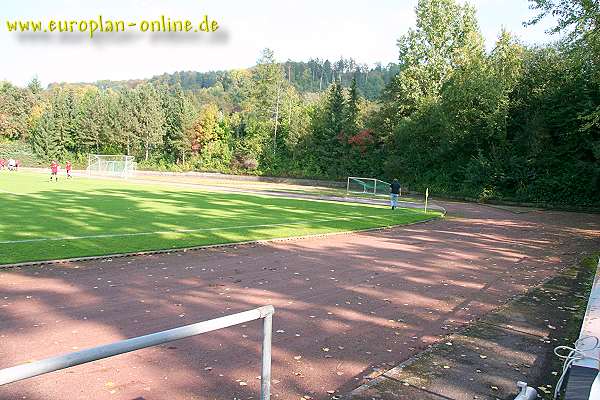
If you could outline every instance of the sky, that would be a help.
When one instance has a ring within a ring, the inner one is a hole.
[[[277,60],[306,61],[310,58],[337,60],[343,56],[367,64],[396,62],[398,55],[396,40],[415,24],[414,9],[418,0],[312,0],[294,1],[271,0],[0,0],[0,80],[7,80],[22,86],[36,76],[44,86],[53,82],[91,82],[104,79],[113,80],[147,78],[167,72],[223,70],[248,67],[254,65],[262,49],[267,47],[273,50]],[[177,33],[173,34],[127,33],[98,34],[92,39],[81,33],[42,33],[18,34],[7,30],[7,21],[22,20],[48,20],[96,19],[99,14],[105,19],[132,21],[153,20],[163,15],[172,19],[189,19],[198,24],[205,15],[219,23],[219,29],[214,33]],[[492,47],[502,27],[517,35],[525,44],[544,43],[557,39],[544,32],[553,25],[551,20],[532,27],[523,27],[522,23],[534,15],[527,0],[470,0],[478,11],[480,27],[488,49]]]

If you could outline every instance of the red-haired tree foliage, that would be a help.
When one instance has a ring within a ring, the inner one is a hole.
[[[371,129],[365,129],[354,135],[350,135],[348,138],[348,144],[354,147],[357,147],[362,154],[366,153],[367,147],[374,143],[374,139]]]

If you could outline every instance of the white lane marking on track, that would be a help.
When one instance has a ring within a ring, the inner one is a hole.
[[[101,238],[126,237],[175,233],[190,233],[206,231],[213,231],[239,229],[256,228],[297,225],[302,224],[319,222],[340,221],[347,220],[372,218],[376,216],[362,216],[358,217],[344,217],[334,218],[283,223],[267,224],[248,225],[225,227],[202,228],[194,229],[186,229],[166,231],[160,231],[112,234],[106,234],[79,236],[73,236],[50,238],[42,238],[28,239],[4,241],[0,241],[0,244],[13,244],[37,242],[50,241],[58,241],[75,240]]]

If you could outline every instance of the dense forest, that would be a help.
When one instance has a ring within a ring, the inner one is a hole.
[[[25,89],[6,82],[0,83],[0,150],[26,143],[39,160],[66,159],[83,160],[88,153],[133,154],[142,168],[213,171],[337,179],[350,175],[396,178],[414,191],[429,187],[434,193],[475,198],[587,206],[600,206],[600,7],[597,1],[529,0],[539,16],[525,23],[534,24],[549,14],[558,22],[552,33],[561,33],[560,40],[550,45],[527,47],[508,32],[501,31],[492,51],[486,51],[473,6],[454,0],[420,0],[416,9],[417,25],[398,38],[399,63],[370,68],[345,58],[339,61],[277,62],[273,52],[265,48],[254,68],[207,73],[187,72],[161,75],[147,80],[119,82],[101,81],[91,84],[53,84],[44,89],[35,78]]]
[[[377,63],[373,68],[363,64],[357,64],[353,58],[346,59],[342,58],[333,63],[328,60],[311,59],[307,62],[286,61],[282,66],[285,77],[295,88],[299,93],[310,93],[321,92],[327,89],[332,83],[337,82],[348,89],[353,79],[355,79],[362,96],[370,100],[378,99],[385,87],[399,71],[399,64],[390,63],[386,66]],[[216,87],[228,92],[235,79],[235,71],[212,71],[206,72],[183,71],[170,74],[165,73],[147,80],[112,81],[104,80],[95,82],[94,86],[103,89],[117,89],[123,87],[133,88],[144,82],[166,86],[173,88],[179,85],[182,90],[196,93],[204,89]],[[64,85],[58,83],[53,83],[48,86],[51,88]]]

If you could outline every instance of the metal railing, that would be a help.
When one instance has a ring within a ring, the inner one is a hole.
[[[79,351],[49,358],[0,370],[0,386],[44,374],[86,363],[170,342],[229,327],[259,319],[263,319],[263,333],[261,379],[261,400],[270,400],[271,360],[272,318],[275,307],[268,305],[251,310],[189,325],[154,333]]]

